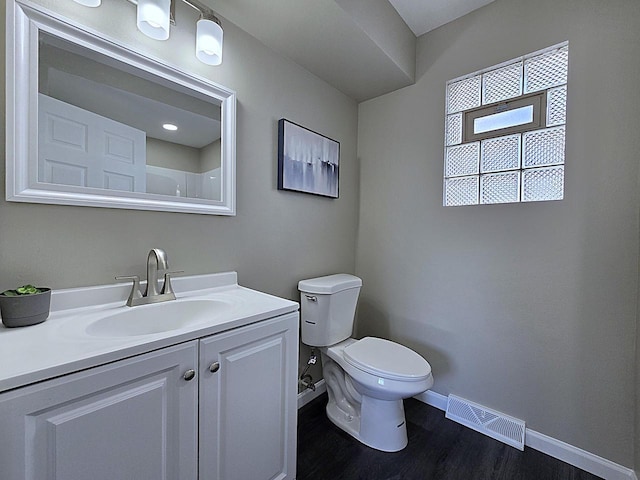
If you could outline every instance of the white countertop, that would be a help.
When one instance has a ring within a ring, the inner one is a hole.
[[[125,303],[131,288],[130,283],[52,291],[51,315],[45,322],[34,326],[15,328],[0,327],[0,392],[47,379],[144,353],[164,347],[217,333],[298,310],[298,303],[239,286],[235,272],[172,278],[177,301],[187,301],[195,299],[219,299],[234,306],[219,313],[209,320],[174,330],[144,335],[113,337],[98,337],[87,334],[86,327],[97,319],[129,310],[144,309],[150,306],[127,307]]]

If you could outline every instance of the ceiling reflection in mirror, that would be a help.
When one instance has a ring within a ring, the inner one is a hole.
[[[211,200],[222,201],[221,122],[221,102],[212,97],[168,81],[89,49],[40,31],[38,49],[38,182],[84,188]]]

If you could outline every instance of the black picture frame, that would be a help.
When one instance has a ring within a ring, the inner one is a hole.
[[[332,198],[339,198],[339,178],[340,146],[339,142],[283,118],[278,121],[278,189],[300,192]]]

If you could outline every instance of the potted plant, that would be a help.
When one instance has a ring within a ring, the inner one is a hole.
[[[44,322],[49,316],[50,307],[51,289],[47,287],[35,287],[32,285],[27,285],[11,290],[6,290],[0,294],[0,315],[2,318],[2,323],[7,327],[16,327],[32,325]]]

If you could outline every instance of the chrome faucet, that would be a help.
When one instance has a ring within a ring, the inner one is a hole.
[[[127,301],[126,305],[130,307],[147,304],[157,303],[172,300],[176,298],[171,285],[171,275],[184,272],[180,271],[164,272],[164,283],[162,289],[158,291],[158,270],[164,271],[168,269],[168,262],[166,252],[160,248],[155,248],[149,251],[147,262],[147,284],[144,294],[140,293],[139,277],[137,275],[131,276],[117,276],[115,280],[132,280],[133,284],[131,292]]]
[[[147,285],[143,297],[153,297],[159,295],[158,286],[158,270],[166,270],[168,267],[166,251],[158,248],[153,248],[149,253],[147,259]]]

